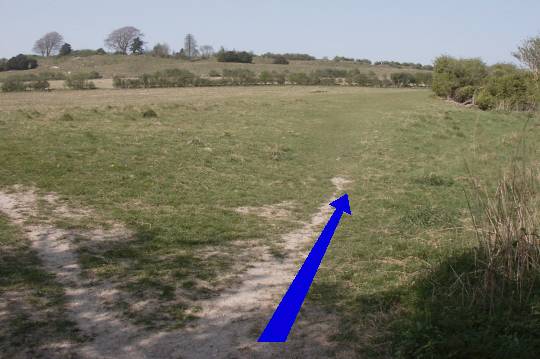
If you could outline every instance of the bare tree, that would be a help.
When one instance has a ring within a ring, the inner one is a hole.
[[[214,50],[212,46],[208,45],[204,45],[199,48],[201,56],[201,57],[205,58],[209,58],[214,54]]]
[[[197,56],[198,52],[197,45],[194,35],[190,34],[187,34],[184,41],[184,46],[185,56],[190,59]]]
[[[62,35],[57,32],[49,32],[35,42],[33,49],[33,51],[44,56],[50,56],[55,54],[62,46],[64,42]]]
[[[158,43],[153,47],[152,54],[153,56],[162,57],[168,57],[170,54],[170,48],[168,44],[164,43]]]
[[[123,54],[127,54],[128,50],[134,39],[138,38],[142,38],[144,35],[140,30],[134,27],[130,26],[126,26],[115,30],[109,34],[105,41],[105,46],[115,51]]]
[[[528,38],[524,41],[521,46],[519,46],[517,51],[513,53],[513,56],[526,66],[532,71],[535,80],[539,80],[540,76],[540,36]]]

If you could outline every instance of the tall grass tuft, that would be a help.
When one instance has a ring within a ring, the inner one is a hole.
[[[470,176],[472,186],[469,197],[470,211],[478,241],[475,260],[476,276],[481,282],[476,287],[475,293],[469,293],[475,301],[479,299],[491,309],[500,301],[522,305],[527,303],[531,295],[539,284],[540,272],[540,172],[533,166],[529,166],[522,162],[515,162],[500,178],[495,188],[490,189],[475,177]]]

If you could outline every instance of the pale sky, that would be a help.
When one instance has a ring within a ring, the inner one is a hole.
[[[511,53],[523,39],[540,33],[540,0],[510,1],[497,0],[485,1],[428,1],[420,0],[398,1],[380,0],[376,1],[342,0],[327,1],[317,0],[268,0],[264,1],[246,0],[154,0],[150,1],[98,0],[87,1],[65,0],[36,0],[14,1],[0,0],[0,57],[10,57],[20,53],[30,53],[35,40],[48,31],[58,31],[75,49],[104,47],[103,40],[109,32],[119,27],[130,25],[142,30],[149,45],[164,41],[176,50],[181,49],[185,33],[193,33],[200,45],[209,44],[217,49],[221,46],[232,49],[253,51],[257,53],[272,52],[297,52],[308,53],[318,57],[339,55],[348,57],[428,63],[442,53],[460,57],[481,57],[489,63],[512,61]]]

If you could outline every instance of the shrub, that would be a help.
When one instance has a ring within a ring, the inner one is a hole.
[[[46,80],[38,80],[30,83],[30,88],[36,91],[45,91],[49,89],[50,87],[50,85],[48,81]]]
[[[1,60],[0,58],[0,72],[5,71],[7,71],[7,59],[2,58]]]
[[[465,86],[457,89],[454,96],[454,100],[460,103],[464,103],[473,100],[475,94],[478,89],[476,86],[472,86],[468,85],[470,86]]]
[[[208,74],[208,76],[213,77],[221,77],[221,73],[216,70],[210,70]]]
[[[257,77],[255,73],[248,69],[223,69],[223,77],[228,80],[231,85],[253,85],[258,83]]]
[[[494,109],[496,105],[496,101],[495,97],[490,94],[489,92],[484,89],[483,89],[478,92],[478,93],[475,99],[475,104],[482,110],[489,110]]]
[[[116,88],[158,88],[196,86],[200,86],[204,84],[209,84],[198,77],[193,73],[189,71],[181,69],[169,69],[167,70],[159,71],[152,74],[144,74],[139,78],[132,79],[115,76],[113,79],[113,86]]]
[[[273,84],[273,78],[272,73],[271,73],[268,71],[262,71],[259,76],[259,81],[263,84]]]
[[[407,72],[400,72],[396,73],[393,73],[389,76],[394,86],[399,87],[404,87],[416,84],[416,79],[415,75],[412,74]]]
[[[285,57],[281,55],[278,55],[273,58],[273,64],[275,64],[288,65],[289,63],[288,59]]]
[[[102,48],[100,48],[95,51],[96,55],[106,55],[106,51]]]
[[[381,83],[376,74],[372,71],[365,73],[361,72],[357,68],[348,73],[346,79],[347,83],[351,85],[362,86],[372,87],[373,86],[379,86]]]
[[[8,78],[2,84],[2,92],[15,92],[24,91],[26,90],[26,86],[24,82],[16,79]]]
[[[86,74],[88,79],[101,79],[102,77],[102,76],[99,72],[95,71],[91,71],[87,73]]]
[[[114,75],[113,80],[113,87],[116,88],[121,88],[125,89],[134,88],[142,88],[143,86],[141,79],[135,78],[137,79],[122,78]]]
[[[148,109],[144,111],[142,115],[144,119],[145,118],[156,118],[158,117],[157,113],[153,110],[152,109]]]
[[[64,82],[65,86],[71,89],[82,90],[94,89],[96,88],[95,84],[91,81],[89,81],[89,74],[85,73],[82,73],[78,74],[73,74],[68,76]]]
[[[28,57],[28,56],[21,54],[11,58],[7,61],[5,66],[7,70],[24,70],[33,69],[37,67],[38,65],[37,60]]]
[[[62,56],[66,56],[72,53],[72,48],[70,44],[68,43],[64,43],[60,49],[59,51],[59,55]]]
[[[302,72],[295,72],[297,73],[292,73],[288,75],[288,80],[291,84],[302,85],[310,85],[311,81],[308,75]]]
[[[143,75],[142,80],[146,87],[181,87],[192,86],[196,78],[195,74],[189,71],[181,69],[169,69],[167,70],[159,71],[151,75]]]
[[[458,59],[448,56],[441,56],[435,60],[432,88],[435,93],[439,96],[453,98],[456,90],[461,87],[468,86],[481,86],[488,74],[487,66],[479,59]]]
[[[226,51],[222,49],[218,52],[216,57],[218,62],[227,62],[248,63],[252,63],[253,59],[253,54],[245,51]]]
[[[528,111],[536,109],[538,94],[538,88],[536,83],[530,74],[524,72],[516,71],[516,72],[496,77],[494,76],[488,79],[484,87],[484,91],[495,99],[495,104],[494,108],[501,110],[505,110]]]

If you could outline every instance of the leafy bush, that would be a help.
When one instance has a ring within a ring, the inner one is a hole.
[[[29,87],[33,90],[38,91],[45,91],[49,89],[50,87],[50,85],[48,81],[46,80],[38,80],[30,83]]]
[[[144,111],[142,115],[144,119],[145,118],[156,118],[158,117],[157,113],[153,110],[152,109],[148,109]]]
[[[303,72],[298,72],[294,73],[290,73],[288,76],[288,80],[291,84],[302,85],[309,85],[311,84],[311,80],[309,76],[305,73]]]
[[[273,79],[272,73],[268,71],[262,71],[259,75],[259,79],[260,83],[265,84],[273,84],[274,80]]]
[[[125,89],[134,88],[142,88],[143,86],[141,79],[137,78],[133,79],[127,78],[122,78],[118,76],[114,76],[113,79],[113,87],[116,88],[121,88]]]
[[[33,69],[37,67],[38,65],[37,60],[34,59],[22,54],[20,54],[16,56],[11,58],[6,62],[5,66],[6,70],[24,70]]]
[[[2,84],[2,92],[15,92],[24,91],[26,90],[26,86],[24,82],[16,79],[11,78],[7,78]]]
[[[116,76],[113,79],[113,86],[116,88],[160,88],[175,87],[198,86],[202,85],[203,80],[199,78],[193,73],[189,71],[181,69],[169,69],[167,70],[159,71],[152,74],[144,74],[139,78],[123,78]]]
[[[465,86],[457,89],[454,96],[454,100],[460,103],[464,103],[473,100],[475,94],[478,89],[476,86],[472,86],[468,85],[470,86]]]
[[[253,59],[253,54],[245,51],[226,51],[222,49],[218,52],[216,57],[218,62],[227,62],[248,63],[252,63]]]
[[[12,77],[6,79],[2,84],[2,92],[20,92],[25,91],[28,89],[38,91],[43,91],[48,90],[50,86],[48,81],[44,80],[37,80],[28,82],[16,77]]]
[[[514,72],[516,73],[495,77],[490,77],[484,87],[484,91],[495,98],[496,102],[496,108],[500,110],[530,111],[536,109],[538,96],[538,89],[537,85],[530,74],[522,72]]]
[[[486,64],[479,59],[457,59],[447,56],[441,56],[435,60],[435,65],[434,70],[432,87],[434,92],[439,96],[453,98],[456,90],[461,87],[468,86],[481,86],[488,74],[488,70]]]
[[[380,81],[376,74],[372,71],[365,73],[357,69],[354,69],[348,73],[346,79],[348,84],[351,85],[371,87],[380,85]]]
[[[478,92],[478,93],[475,99],[475,104],[482,110],[491,110],[495,108],[496,104],[496,98],[489,93],[489,92],[484,89],[483,89]]]
[[[89,75],[88,73],[82,73],[78,74],[73,74],[68,76],[64,82],[64,84],[67,88],[79,90],[83,90],[94,89],[97,87],[95,85],[92,81],[88,81],[90,80]]]
[[[391,81],[393,82],[394,86],[399,87],[405,87],[411,85],[416,84],[416,79],[415,75],[412,74],[407,72],[400,72],[396,73],[392,73],[390,76]]]
[[[230,85],[253,85],[258,83],[257,77],[255,73],[248,69],[223,69],[223,77],[228,80]]]

